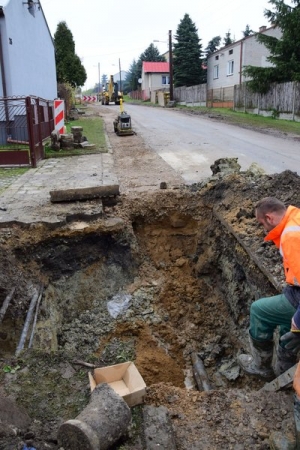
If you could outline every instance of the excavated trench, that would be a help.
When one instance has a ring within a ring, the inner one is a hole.
[[[47,418],[47,422],[75,417],[88,401],[89,391],[87,374],[88,370],[80,361],[94,364],[98,367],[130,360],[134,360],[148,387],[161,383],[184,389],[197,389],[192,372],[191,355],[196,352],[202,359],[212,388],[216,390],[241,388],[251,391],[263,386],[263,382],[249,379],[240,371],[235,359],[240,351],[247,350],[247,332],[250,304],[255,298],[276,293],[281,282],[277,268],[272,275],[265,262],[260,260],[262,233],[258,228],[252,213],[253,200],[245,200],[242,207],[228,183],[225,187],[211,186],[201,196],[197,190],[167,191],[123,201],[117,207],[106,209],[106,217],[90,223],[73,223],[54,230],[38,225],[25,230],[1,228],[1,241],[6,253],[6,265],[1,257],[7,289],[1,289],[1,304],[12,287],[16,285],[16,293],[3,319],[0,336],[1,359],[11,368],[18,366],[18,370],[7,370],[4,386],[28,411],[32,417]],[[36,323],[32,347],[28,351],[29,333],[19,358],[14,356],[17,348],[32,294],[32,286],[42,286],[42,296]],[[264,248],[272,262],[277,261],[272,249]],[[248,180],[245,185],[252,189],[253,182]],[[70,371],[75,376],[70,387]],[[254,200],[261,196],[258,188]],[[26,361],[26,369],[22,370],[22,362]]]

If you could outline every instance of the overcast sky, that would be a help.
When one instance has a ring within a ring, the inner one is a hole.
[[[114,74],[119,71],[119,60],[122,70],[128,70],[133,60],[138,58],[141,53],[155,40],[164,41],[154,43],[161,53],[168,51],[168,31],[172,30],[173,37],[181,20],[187,12],[198,29],[198,35],[201,40],[202,49],[206,48],[208,43],[213,37],[220,35],[223,39],[229,29],[232,37],[238,40],[243,37],[242,32],[248,24],[252,30],[257,31],[261,25],[270,25],[264,15],[264,10],[271,7],[267,0],[166,0],[108,0],[104,2],[97,0],[40,0],[52,35],[53,37],[59,22],[65,21],[74,38],[76,54],[80,57],[85,68],[88,76],[84,89],[92,88],[99,81],[99,72],[98,67],[100,63],[100,76]]]

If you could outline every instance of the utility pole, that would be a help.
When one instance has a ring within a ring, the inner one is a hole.
[[[99,81],[98,90],[98,101],[100,101],[100,62],[98,62],[98,83]]]
[[[122,94],[122,87],[121,72],[121,68],[120,57],[119,60],[119,71],[120,83],[120,87],[119,89]]]
[[[170,83],[170,101],[173,101],[173,63],[172,44],[172,30],[169,30],[169,65]]]

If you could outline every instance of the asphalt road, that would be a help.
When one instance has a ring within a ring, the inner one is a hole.
[[[227,157],[237,157],[242,171],[247,170],[252,163],[257,163],[259,167],[269,174],[281,172],[288,169],[300,174],[300,146],[299,142],[271,136],[254,131],[244,129],[198,116],[189,116],[173,110],[125,104],[125,109],[131,116],[133,128],[138,133],[142,135],[146,143],[166,161],[177,173],[181,175],[187,184],[198,182],[212,175],[210,165],[217,159]]]

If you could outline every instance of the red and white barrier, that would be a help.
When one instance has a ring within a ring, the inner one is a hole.
[[[83,95],[82,98],[83,101],[92,102],[96,102],[97,100],[97,96],[87,96]]]
[[[57,130],[60,134],[64,134],[65,130],[64,123],[64,119],[65,109],[64,100],[54,100],[54,114],[55,130]]]

